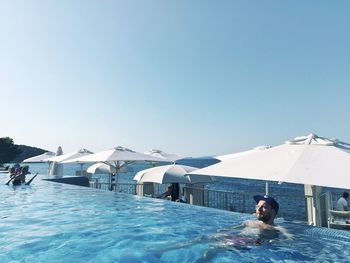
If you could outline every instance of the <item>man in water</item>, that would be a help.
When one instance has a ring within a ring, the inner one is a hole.
[[[286,229],[273,223],[279,210],[279,203],[273,198],[266,195],[257,195],[253,197],[256,203],[256,209],[255,214],[257,220],[248,220],[237,226],[235,226],[229,229],[222,229],[218,230],[218,233],[206,236],[202,236],[181,244],[176,244],[157,252],[161,254],[164,252],[169,250],[178,249],[191,246],[197,243],[212,243],[211,248],[204,252],[202,259],[206,262],[214,257],[222,250],[233,249],[248,250],[255,246],[273,243],[281,239],[292,239],[292,235],[288,233]]]
[[[279,210],[279,204],[274,198],[267,195],[261,196],[263,195],[256,195],[253,197],[256,203],[256,209],[255,214],[258,221],[254,220],[250,220],[243,223],[244,226],[250,227],[254,226],[258,226],[263,229],[272,229],[275,227],[274,220]]]
[[[242,229],[238,236],[252,237],[251,241],[255,240],[256,241],[251,243],[261,244],[265,241],[273,242],[271,240],[278,239],[280,232],[288,237],[287,231],[283,228],[279,226],[275,225],[274,221],[279,210],[279,204],[274,198],[267,195],[257,195],[253,197],[256,203],[256,207],[255,214],[257,220],[249,220],[245,221],[242,225],[237,227],[237,229]],[[236,243],[232,241],[233,245]],[[237,235],[234,236],[237,237]]]
[[[281,226],[276,225],[274,221],[279,210],[279,204],[274,198],[267,195],[257,195],[253,197],[256,203],[255,212],[256,220],[250,220],[244,221],[241,225],[235,226],[231,229],[223,229],[218,231],[223,234],[223,239],[225,246],[241,249],[248,249],[253,246],[260,245],[264,243],[273,243],[281,239],[292,239],[292,235],[288,233],[286,229]],[[215,236],[218,241],[220,238],[220,234]]]

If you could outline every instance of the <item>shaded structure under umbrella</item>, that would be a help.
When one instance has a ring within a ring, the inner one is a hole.
[[[96,163],[88,167],[87,172],[87,173],[92,174],[108,174],[109,176],[109,178],[111,178],[117,173],[117,169],[113,166],[110,164],[103,163],[99,162],[100,163]],[[119,169],[118,173],[123,173],[134,172],[133,168],[130,166],[123,166]],[[95,178],[96,182],[95,183],[97,184],[99,180],[99,178]]]
[[[173,185],[170,187],[176,187],[172,184],[180,183],[184,184],[188,184],[188,191],[186,191],[186,199],[190,201],[191,204],[195,204],[199,205],[203,204],[204,200],[203,193],[203,189],[195,190],[192,186],[192,184],[201,184],[200,186],[201,188],[203,183],[212,183],[213,181],[210,176],[196,175],[187,175],[189,173],[198,169],[199,168],[189,166],[176,164],[167,165],[155,167],[143,170],[137,173],[133,179],[140,183],[157,183],[159,184],[170,183]],[[153,187],[146,189],[153,195],[154,190]]]
[[[231,158],[205,168],[193,171],[189,174],[196,174],[237,178],[265,180],[281,182],[295,183],[299,184],[340,188],[350,188],[350,180],[348,179],[350,172],[350,144],[334,139],[328,139],[323,137],[319,137],[313,134],[307,136],[297,137],[293,140],[288,141],[284,144],[255,152],[250,154],[243,154],[235,158]],[[317,216],[312,222],[319,226]]]
[[[48,165],[48,169],[47,173],[49,174],[50,168],[50,161],[47,160],[55,156],[55,153],[50,151],[47,151],[42,154],[28,158],[22,161],[24,163],[47,163]]]
[[[72,152],[65,154],[59,155],[48,159],[48,161],[52,162],[63,163],[74,159],[88,155],[92,154],[94,153],[86,149],[82,148],[82,149]],[[80,163],[81,167],[80,172],[81,177],[83,174],[83,167],[84,163]],[[63,167],[62,170],[63,172]]]
[[[186,175],[189,173],[198,169],[194,167],[183,165],[173,164],[171,165],[167,165],[149,168],[138,172],[133,179],[139,182],[149,182],[161,184],[168,183],[192,183],[190,184],[199,183],[212,183],[213,181],[211,177],[202,175]]]
[[[24,160],[23,159],[23,163],[44,163],[49,162],[48,159],[54,157],[56,153],[52,152],[49,151],[42,154],[28,158]]]
[[[115,167],[112,165],[104,163],[98,163],[94,164],[87,169],[87,172],[93,174],[116,173],[117,171]],[[123,166],[119,169],[118,173],[123,173],[134,172],[133,168],[129,166]]]

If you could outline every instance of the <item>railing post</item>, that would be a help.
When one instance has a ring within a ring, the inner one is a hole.
[[[243,194],[243,204],[241,212],[242,211],[243,214],[246,210],[246,194]]]
[[[209,207],[209,190],[208,188],[206,192],[207,196],[207,207]]]
[[[151,195],[155,194],[154,193],[154,183],[150,183],[147,182],[139,184],[137,190],[138,190],[137,193],[138,196]]]
[[[113,174],[110,174],[110,178],[109,183],[110,183],[109,190],[112,191],[114,190],[114,188],[116,177],[115,176],[117,175]]]

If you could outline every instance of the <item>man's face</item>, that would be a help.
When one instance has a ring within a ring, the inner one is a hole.
[[[274,218],[275,214],[274,210],[266,201],[262,200],[256,205],[256,215],[257,219],[264,222],[268,222],[271,218]]]

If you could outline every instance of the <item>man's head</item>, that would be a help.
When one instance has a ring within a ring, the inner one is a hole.
[[[275,199],[266,195],[262,196],[263,195],[257,195],[253,197],[257,204],[256,207],[256,215],[257,219],[264,222],[264,223],[273,224],[274,219],[277,214],[279,209],[279,205]]]
[[[349,197],[349,193],[348,192],[344,192],[343,194],[343,198],[347,199]]]

